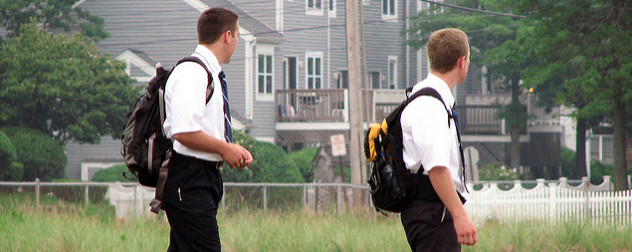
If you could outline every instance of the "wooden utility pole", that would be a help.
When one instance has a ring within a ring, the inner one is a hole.
[[[346,28],[348,64],[349,92],[350,143],[350,158],[351,180],[352,184],[361,185],[365,183],[362,180],[362,169],[366,168],[364,157],[361,149],[363,145],[362,110],[362,94],[361,83],[362,79],[361,74],[360,39],[358,18],[359,6],[359,0],[346,0]]]

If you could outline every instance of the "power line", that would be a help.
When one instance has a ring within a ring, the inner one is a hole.
[[[419,0],[421,1],[433,4],[459,9],[468,11],[475,12],[490,14],[494,15],[511,17],[516,18],[526,18],[526,16],[503,13],[488,11],[470,8],[467,7],[450,4],[442,3],[434,1],[424,0]]]

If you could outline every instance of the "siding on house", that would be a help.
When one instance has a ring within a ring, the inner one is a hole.
[[[122,145],[120,139],[113,139],[109,136],[105,136],[100,138],[100,144],[93,145],[91,144],[82,144],[72,141],[66,144],[67,164],[66,169],[67,177],[71,179],[81,179],[81,163],[91,160],[99,159],[100,160],[106,160],[109,162],[117,162],[124,163],[120,153]]]

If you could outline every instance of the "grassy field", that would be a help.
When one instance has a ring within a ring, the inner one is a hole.
[[[118,221],[114,216],[113,209],[104,203],[92,204],[87,207],[59,202],[52,207],[34,209],[29,199],[10,199],[0,196],[0,251],[167,251],[169,227],[165,219],[159,216]],[[403,228],[396,217],[385,217],[371,213],[337,215],[333,214],[319,215],[298,211],[286,213],[241,212],[219,213],[220,233],[224,251],[409,251]],[[576,223],[564,223],[552,225],[538,222],[527,222],[509,225],[490,220],[478,225],[479,243],[472,247],[464,247],[464,251],[632,251],[632,227],[607,227]]]

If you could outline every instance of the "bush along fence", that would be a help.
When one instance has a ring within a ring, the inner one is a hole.
[[[472,182],[467,184],[471,191],[465,194],[468,201],[464,207],[476,223],[492,219],[504,222],[542,220],[550,222],[579,220],[602,224],[632,225],[632,190],[614,192],[608,176],[604,176],[604,182],[599,185],[591,185],[586,177],[581,181],[570,181],[564,178],[554,181],[539,180],[535,181]],[[315,212],[336,213],[347,211],[364,210],[372,211],[367,187],[340,183],[308,183],[292,184],[270,183],[228,183],[224,184],[224,195],[219,207],[221,211],[234,211],[242,209],[269,211],[283,211],[308,209]],[[37,182],[0,182],[0,200],[15,197],[32,197],[36,207],[55,203],[51,198],[63,201],[88,204],[105,200],[114,207],[117,218],[128,218],[136,216],[151,215],[148,205],[154,194],[153,188],[144,187],[134,183],[101,183],[91,182],[53,183]]]

